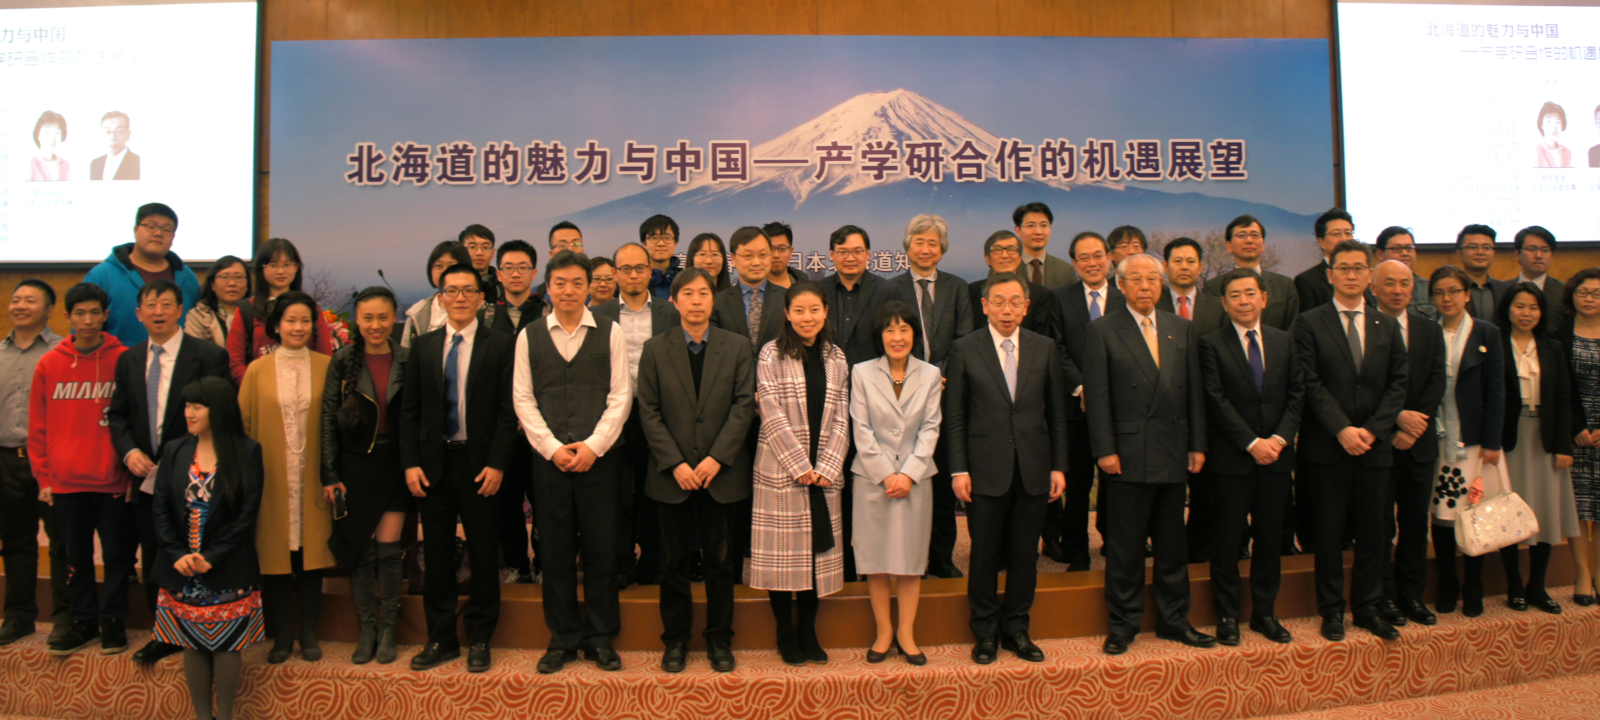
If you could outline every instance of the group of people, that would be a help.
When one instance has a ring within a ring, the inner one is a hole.
[[[1076,234],[1063,260],[1050,253],[1053,213],[1031,202],[982,243],[989,276],[972,284],[939,269],[950,242],[944,219],[918,214],[903,230],[910,270],[891,279],[870,273],[868,231],[846,224],[828,237],[834,273],[816,282],[792,268],[793,230],[780,222],[695,237],[679,262],[679,225],[657,214],[608,259],[586,256],[581,229],[564,221],[550,230],[544,267],[534,246],[473,224],[429,253],[430,296],[403,310],[386,286],[356,294],[347,338],[301,287],[304,267],[291,241],[266,240],[252,262],[222,257],[201,282],[172,250],[178,214],[163,204],[138,208],[133,236],[64,296],[70,339],[48,330],[56,292],[40,280],[22,281],[10,298],[14,332],[0,344],[0,482],[7,592],[0,646],[33,633],[38,523],[50,538],[55,654],[127,648],[124,620],[137,557],[155,638],[133,655],[144,664],[180,651],[198,716],[231,717],[243,648],[271,633],[270,663],[322,657],[316,631],[324,572],[348,568],[359,631],[353,662],[393,662],[404,554],[420,518],[428,642],[409,662],[424,671],[462,657],[472,673],[489,670],[502,578],[540,583],[550,644],[537,669],[550,674],[582,656],[604,670],[618,670],[619,591],[634,582],[660,584],[664,671],[685,670],[693,627],[692,581],[705,582],[707,659],[714,671],[731,672],[735,584],[767,590],[784,663],[827,663],[816,628],[819,599],[864,576],[878,630],[866,660],[927,663],[913,633],[921,577],[961,577],[952,560],[960,501],[971,540],[968,591],[974,662],[993,663],[1002,648],[1035,663],[1045,656],[1028,635],[1039,552],[1079,572],[1090,568],[1090,495],[1104,542],[1110,654],[1126,652],[1142,625],[1145,557],[1153,555],[1157,637],[1199,647],[1240,643],[1242,556],[1251,560],[1250,629],[1280,643],[1293,640],[1274,613],[1282,555],[1313,552],[1323,636],[1342,640],[1347,604],[1356,625],[1391,640],[1399,624],[1437,622],[1422,602],[1429,534],[1439,559],[1437,611],[1483,612],[1482,558],[1467,557],[1458,579],[1451,523],[1484,495],[1515,490],[1539,515],[1525,582],[1515,546],[1504,551],[1512,608],[1561,612],[1543,582],[1553,544],[1569,540],[1578,568],[1577,603],[1595,603],[1600,457],[1600,269],[1584,269],[1564,284],[1547,274],[1557,240],[1537,225],[1517,232],[1518,279],[1492,280],[1495,230],[1469,224],[1456,240],[1460,263],[1417,277],[1415,237],[1397,226],[1359,243],[1350,214],[1334,208],[1314,223],[1324,261],[1293,279],[1264,269],[1267,228],[1250,215],[1231,220],[1223,236],[1233,269],[1202,283],[1206,259],[1198,241],[1178,237],[1154,254],[1138,227]],[[1219,620],[1215,637],[1189,623],[1188,564],[1209,561]],[[458,569],[466,562],[465,644],[457,633]],[[1342,552],[1353,539],[1356,561],[1347,603]],[[106,573],[98,598],[93,570],[96,534]]]

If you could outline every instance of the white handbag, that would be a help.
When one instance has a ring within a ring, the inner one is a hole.
[[[1539,523],[1531,509],[1516,493],[1511,491],[1502,460],[1500,464],[1491,465],[1500,473],[1500,493],[1456,512],[1455,529],[1457,544],[1463,554],[1476,557],[1517,544],[1535,535],[1539,530]]]

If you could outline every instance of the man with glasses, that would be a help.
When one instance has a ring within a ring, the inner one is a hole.
[[[1077,282],[1076,272],[1068,262],[1047,253],[1047,249],[1052,235],[1053,214],[1048,206],[1041,202],[1032,202],[1015,208],[1012,216],[1015,232],[1023,243],[1022,275],[1033,282],[1053,290]]]
[[[1565,287],[1563,282],[1548,275],[1553,256],[1556,240],[1552,233],[1542,226],[1535,225],[1520,229],[1514,237],[1514,243],[1521,272],[1515,282],[1520,283],[1524,282],[1531,283],[1542,290],[1548,302],[1549,311],[1546,323],[1546,328],[1559,328],[1563,326],[1565,309],[1561,301]]]
[[[793,244],[793,231],[789,225],[775,220],[762,227],[771,242],[771,260],[772,264],[768,277],[769,281],[781,287],[787,288],[797,281],[809,279],[807,275],[792,264],[794,259]]]
[[[644,495],[649,448],[643,429],[639,404],[634,402],[623,427],[622,464],[620,471],[625,481],[619,492],[619,559],[617,569],[617,587],[622,589],[636,582],[646,585],[659,584],[661,565],[661,541],[659,512],[654,502]],[[648,287],[651,271],[648,252],[639,244],[627,243],[614,252],[613,261],[618,291],[616,297],[591,308],[594,316],[611,320],[624,336],[627,353],[628,378],[637,387],[640,359],[645,341],[680,326],[679,314],[671,302],[654,297]],[[634,550],[636,543],[640,550],[636,557]]]
[[[1113,269],[1128,257],[1137,254],[1143,254],[1148,252],[1148,240],[1144,232],[1135,226],[1125,225],[1114,228],[1107,236],[1107,240],[1110,250]],[[1117,278],[1113,275],[1110,282],[1117,283]]]
[[[105,290],[110,298],[104,330],[129,347],[146,341],[149,335],[136,315],[139,290],[146,283],[156,279],[165,279],[176,283],[182,291],[184,305],[181,317],[186,318],[200,294],[199,280],[193,271],[171,250],[178,225],[177,215],[173,209],[162,203],[150,203],[137,208],[134,229],[134,242],[116,246],[107,258],[88,272],[83,280]]]
[[[1414,264],[1417,257],[1417,250],[1414,237],[1409,229],[1398,226],[1391,226],[1380,232],[1376,239],[1375,244],[1379,261],[1394,260],[1411,269],[1413,293],[1409,308],[1423,315],[1430,320],[1437,320],[1437,314],[1432,302],[1427,280],[1416,274],[1414,270]]]
[[[1262,265],[1267,231],[1259,219],[1249,215],[1242,215],[1229,222],[1224,231],[1225,247],[1232,256],[1236,268],[1252,271],[1262,278],[1262,285],[1267,295],[1268,304],[1259,320],[1269,326],[1288,331],[1303,308],[1310,307],[1297,289],[1298,281],[1281,274],[1265,270]],[[1210,283],[1203,289],[1206,293],[1220,297],[1216,283]]]
[[[567,250],[577,253],[584,253],[584,245],[581,230],[573,223],[569,221],[562,221],[551,227],[547,239],[550,258],[562,251]],[[548,296],[545,286],[542,282],[534,289],[533,293],[544,300],[542,311],[544,315],[551,314],[553,306],[548,302]]]
[[[665,215],[657,214],[649,218],[640,225],[639,240],[644,246],[648,254],[651,267],[651,276],[649,282],[649,292],[657,298],[666,301],[670,300],[672,282],[680,268],[675,266],[675,256],[679,235],[679,227],[673,219]]]
[[[536,530],[531,532],[522,502],[533,502],[531,478],[532,460],[531,448],[521,437],[515,441],[511,464],[506,470],[499,495],[501,547],[510,581],[525,584],[537,582],[540,574],[539,544]],[[491,305],[486,304],[479,312],[479,323],[514,338],[528,325],[548,315],[549,307],[532,288],[537,268],[537,251],[524,240],[511,240],[499,247],[496,259],[502,292],[501,300]]]
[[[1352,216],[1341,208],[1331,208],[1318,217],[1314,223],[1314,232],[1323,258],[1321,262],[1296,276],[1293,281],[1299,297],[1301,307],[1309,309],[1325,304],[1330,301],[1334,293],[1332,285],[1327,279],[1332,251],[1339,243],[1354,239]],[[1268,289],[1269,298],[1273,291]]]
[[[1487,225],[1479,224],[1468,224],[1458,234],[1456,244],[1459,264],[1470,280],[1467,290],[1471,302],[1470,311],[1474,318],[1494,323],[1499,299],[1511,286],[1512,282],[1493,279],[1489,274],[1494,262],[1496,231]]]
[[[468,252],[473,267],[484,279],[485,288],[483,301],[486,306],[500,301],[502,290],[493,264],[496,239],[493,232],[482,224],[471,224],[458,234],[458,240]]]
[[[1015,273],[1029,285],[1027,296],[1030,300],[1026,314],[1020,319],[1020,327],[1045,336],[1060,345],[1062,332],[1059,312],[1051,291],[1042,285],[1027,281],[1021,268],[1023,251],[1020,239],[1013,231],[999,230],[990,235],[984,242],[984,259],[990,270],[989,276],[1004,272]],[[969,283],[969,292],[974,318],[983,317],[984,282]],[[986,326],[980,324],[973,332],[982,331]]]

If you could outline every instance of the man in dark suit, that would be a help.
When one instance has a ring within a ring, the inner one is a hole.
[[[1513,239],[1520,270],[1519,276],[1512,282],[1528,282],[1539,288],[1545,295],[1549,312],[1546,322],[1546,328],[1561,328],[1565,321],[1565,308],[1562,298],[1565,287],[1563,281],[1547,275],[1552,263],[1556,240],[1552,233],[1542,226],[1534,225],[1519,230]]]
[[[1302,307],[1308,309],[1325,304],[1331,300],[1334,294],[1334,288],[1328,277],[1332,251],[1339,243],[1354,239],[1353,217],[1342,208],[1331,208],[1316,219],[1314,226],[1316,240],[1323,257],[1322,261],[1296,276],[1293,280],[1300,297]]]
[[[646,466],[650,451],[641,422],[640,405],[634,402],[623,429],[622,472],[626,481],[619,500],[618,589],[624,588],[636,581],[642,584],[659,583],[661,562],[661,532],[658,513],[646,492]],[[650,268],[649,255],[642,245],[630,243],[618,248],[613,257],[618,291],[617,297],[592,308],[594,316],[611,320],[623,334],[626,344],[630,381],[637,382],[640,359],[645,341],[680,326],[679,314],[669,301],[656,297],[649,292]]]
[[[148,608],[154,614],[158,593],[154,563],[158,553],[153,511],[154,466],[161,456],[160,449],[168,440],[181,439],[188,434],[184,411],[183,389],[190,383],[208,376],[229,379],[227,352],[211,342],[185,335],[178,324],[185,308],[181,288],[170,280],[154,279],[139,289],[136,315],[148,333],[149,341],[131,347],[117,359],[115,391],[106,415],[117,454],[141,484],[134,515],[140,540],[141,570]],[[132,656],[137,663],[149,664],[180,651],[181,647],[152,640]]]
[[[1059,345],[1061,334],[1060,318],[1055,303],[1049,301],[1052,295],[1049,289],[1040,284],[1028,282],[1030,303],[1028,314],[1021,319],[1021,328],[1046,336]],[[1021,262],[1021,242],[1011,230],[999,230],[988,237],[984,244],[985,263],[989,266],[991,275],[1002,272],[1013,272],[1023,277],[1019,269]],[[983,317],[984,282],[969,283],[969,290],[974,318]],[[983,324],[975,322],[974,332],[983,331]]]
[[[566,251],[555,254],[544,270],[553,313],[524,331],[516,344],[512,393],[516,417],[534,450],[534,488],[544,561],[543,610],[551,636],[548,650],[538,663],[539,673],[555,673],[577,658],[579,648],[602,670],[619,671],[623,666],[611,643],[621,629],[617,569],[621,494],[631,491],[631,476],[622,465],[623,453],[616,446],[631,408],[632,391],[625,331],[617,324],[585,308],[593,267],[583,254]],[[578,556],[581,547],[584,604],[581,615],[578,601]]]
[[[1269,303],[1262,315],[1262,323],[1284,330],[1290,330],[1296,318],[1303,308],[1312,307],[1297,289],[1297,282],[1281,274],[1265,270],[1262,266],[1262,259],[1265,253],[1266,230],[1260,220],[1250,215],[1242,215],[1229,222],[1224,235],[1225,245],[1234,260],[1236,268],[1254,271],[1263,278]],[[1211,284],[1203,289],[1209,294],[1220,295]]]
[[[101,129],[108,146],[107,154],[94,158],[90,166],[90,181],[108,180],[139,180],[141,172],[140,163],[140,156],[127,148],[127,142],[131,134],[129,115],[119,111],[111,111],[102,116]],[[107,177],[107,164],[112,166],[110,177]]]
[[[1371,280],[1371,251],[1366,245],[1350,239],[1334,247],[1329,281],[1335,288],[1334,300],[1306,312],[1294,329],[1298,356],[1307,369],[1306,412],[1297,449],[1308,495],[1300,499],[1310,504],[1314,515],[1315,573],[1323,636],[1335,641],[1344,639],[1343,538],[1348,527],[1356,540],[1350,605],[1354,607],[1354,623],[1385,639],[1397,639],[1400,633],[1379,613],[1386,531],[1383,526],[1384,489],[1392,462],[1391,439],[1406,398],[1409,361],[1398,322],[1366,305],[1364,296]]]
[[[1181,237],[1168,243],[1163,249],[1167,286],[1162,291],[1155,308],[1193,322],[1195,337],[1202,338],[1223,325],[1226,317],[1220,296],[1199,292],[1198,284],[1203,267],[1203,250],[1193,238]],[[1188,557],[1191,563],[1207,562],[1210,557],[1210,529],[1212,525],[1212,482],[1209,470],[1191,474],[1189,482],[1189,510],[1186,523]]]
[[[522,437],[516,439],[511,463],[504,474],[496,502],[500,509],[499,527],[502,551],[507,568],[515,573],[515,582],[527,584],[535,582],[540,575],[539,548],[536,530],[531,532],[523,507],[523,500],[533,503],[532,482],[532,450]],[[543,318],[546,312],[543,300],[532,288],[537,269],[537,251],[524,240],[509,240],[496,250],[500,296],[498,301],[484,303],[479,312],[479,323],[515,339],[527,325]]]
[[[1494,323],[1499,302],[1512,283],[1494,279],[1489,274],[1494,264],[1496,232],[1492,227],[1480,224],[1468,224],[1458,233],[1456,244],[1459,265],[1468,276],[1471,282],[1467,289],[1470,305],[1469,311],[1476,319]]]
[[[1086,571],[1091,568],[1087,520],[1096,471],[1091,450],[1087,421],[1083,408],[1083,378],[1081,370],[1089,323],[1125,307],[1124,295],[1107,279],[1111,268],[1110,251],[1104,238],[1087,230],[1074,237],[1069,247],[1079,281],[1054,291],[1054,299],[1062,323],[1061,359],[1070,397],[1067,410],[1068,455],[1067,483],[1062,505],[1052,504],[1045,522],[1045,553],[1057,561],[1067,563],[1069,571]],[[1107,514],[1106,498],[1102,488],[1097,503],[1096,527],[1104,538]]]
[[[469,646],[467,666],[469,672],[486,672],[492,663],[488,644],[498,623],[500,593],[497,558],[500,545],[496,524],[500,514],[494,497],[514,454],[516,419],[512,404],[513,339],[478,322],[484,280],[470,265],[456,265],[444,271],[438,280],[448,318],[445,326],[415,338],[405,370],[398,443],[409,491],[416,497],[424,538],[425,583],[424,600],[429,643],[411,661],[412,670],[427,670],[460,657],[460,644],[456,630],[457,588],[455,558],[456,526],[462,527],[471,564],[471,589],[464,611]]]
[[[1189,586],[1183,517],[1186,485],[1189,475],[1203,469],[1206,445],[1204,391],[1192,323],[1154,308],[1162,286],[1161,265],[1152,255],[1132,255],[1117,267],[1118,285],[1127,298],[1127,307],[1090,325],[1084,351],[1084,392],[1092,450],[1105,480],[1102,484],[1116,511],[1107,521],[1106,599],[1110,613],[1110,631],[1103,647],[1107,654],[1123,654],[1140,631],[1144,604],[1144,548],[1147,537],[1153,547],[1158,637],[1197,647],[1214,647],[1217,638],[1196,631],[1188,620]]]
[[[912,350],[917,358],[944,368],[953,342],[971,332],[974,322],[967,283],[957,276],[938,270],[938,265],[948,248],[948,229],[944,220],[936,215],[917,215],[907,225],[904,242],[910,268],[907,272],[888,281],[894,293],[892,297],[917,310],[923,342]],[[951,560],[957,536],[955,516],[956,504],[948,470],[948,441],[942,432],[933,455],[938,470],[930,480],[933,484],[933,514],[928,573],[939,578],[962,578],[962,573]]]
[[[1029,616],[1035,591],[1038,538],[1048,503],[1060,497],[1065,487],[1067,389],[1055,340],[1021,328],[1022,319],[1035,302],[1030,289],[1014,272],[991,274],[982,297],[987,326],[956,341],[947,362],[944,408],[955,496],[968,503],[968,523],[972,544],[968,589],[971,629],[977,641],[971,655],[978,664],[994,663],[1001,646],[1029,662],[1042,662],[1045,654],[1028,638]],[[1004,604],[998,598],[998,573],[1005,566],[1007,574]],[[1049,303],[1047,293],[1038,300]]]
[[[1385,260],[1376,267],[1372,287],[1380,311],[1397,321],[1408,356],[1407,396],[1392,441],[1395,450],[1386,488],[1388,498],[1383,501],[1385,538],[1382,547],[1386,556],[1398,532],[1392,564],[1387,556],[1383,566],[1383,593],[1378,610],[1391,625],[1404,626],[1410,621],[1433,626],[1438,620],[1422,603],[1427,576],[1426,555],[1429,538],[1434,470],[1439,453],[1435,420],[1443,401],[1447,383],[1445,338],[1441,326],[1414,308],[1414,277],[1408,265],[1396,260]]]
[[[1240,644],[1239,616],[1241,611],[1239,557],[1248,538],[1254,541],[1251,569],[1252,610],[1251,629],[1280,644],[1293,640],[1276,616],[1275,603],[1281,582],[1281,535],[1294,465],[1294,449],[1290,441],[1298,432],[1304,403],[1305,375],[1290,334],[1259,322],[1267,302],[1260,276],[1247,270],[1234,270],[1216,280],[1231,321],[1200,339],[1200,360],[1205,383],[1209,423],[1206,471],[1214,484],[1210,554],[1212,587],[1219,620],[1217,635],[1221,645]]]
[[[709,326],[714,294],[711,277],[698,268],[686,268],[674,278],[673,300],[682,323],[646,342],[640,362],[637,402],[649,448],[646,492],[658,508],[664,573],[661,581],[660,606],[666,648],[661,669],[675,673],[685,669],[694,607],[686,564],[697,534],[701,540],[706,588],[707,617],[705,633],[711,665],[717,672],[731,672],[736,666],[731,648],[734,593],[741,558],[733,555],[730,539],[738,505],[752,496],[752,456],[745,451],[745,441],[755,413],[755,364],[739,335]]]
[[[1078,278],[1073,266],[1067,261],[1046,252],[1053,232],[1053,213],[1044,202],[1031,202],[1014,209],[1012,216],[1015,231],[1022,243],[1023,253],[1019,274],[1034,283],[1044,286],[1052,291],[1076,282]]]

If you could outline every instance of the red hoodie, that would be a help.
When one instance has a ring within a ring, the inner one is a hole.
[[[133,478],[114,451],[107,415],[115,385],[115,368],[118,357],[127,349],[113,336],[104,333],[104,342],[87,355],[79,351],[70,336],[39,360],[32,382],[30,396],[28,451],[39,486],[57,493],[94,492],[117,494],[129,490]]]

